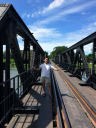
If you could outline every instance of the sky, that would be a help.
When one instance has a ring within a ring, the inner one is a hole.
[[[65,46],[69,47],[71,46],[82,39],[96,31],[96,0],[0,0],[0,3],[9,3],[13,4],[14,7],[27,26],[33,34],[38,41],[42,48],[49,53],[53,50],[54,47],[59,46]],[[89,44],[87,48],[86,46],[87,52],[89,48],[90,50],[90,46]],[[22,43],[20,43],[21,49],[22,47]]]

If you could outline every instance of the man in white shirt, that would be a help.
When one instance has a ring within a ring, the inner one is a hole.
[[[43,85],[43,88],[44,92],[43,96],[46,96],[45,87],[46,84],[49,88],[49,92],[51,96],[51,84],[50,73],[51,69],[58,70],[58,69],[53,66],[49,63],[49,59],[47,57],[44,59],[44,63],[39,66],[41,67],[39,67],[41,70],[41,81]]]

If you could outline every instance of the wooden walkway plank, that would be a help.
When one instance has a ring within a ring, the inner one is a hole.
[[[42,104],[40,108],[40,111],[38,119],[36,122],[33,122],[32,127],[35,128],[53,128],[53,124],[52,115],[52,109],[51,98],[50,100],[49,96],[45,96],[47,97],[43,97],[42,102]]]
[[[48,95],[48,93],[46,97],[43,97],[42,94],[42,86],[39,85],[39,86],[34,85],[27,95],[23,98],[22,103],[23,101],[24,106],[38,106],[40,109],[39,115],[31,114],[21,114],[17,115],[17,118],[16,115],[13,117],[9,124],[7,128],[45,128],[45,127],[48,128],[53,128],[52,113],[52,108],[51,104],[52,104],[50,99]],[[10,123],[11,124],[12,123],[16,125],[13,127],[11,127]]]

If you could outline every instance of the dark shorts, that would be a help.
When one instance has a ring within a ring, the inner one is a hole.
[[[41,81],[43,84],[44,82],[46,86],[50,86],[51,82],[50,78],[46,77],[41,77]]]

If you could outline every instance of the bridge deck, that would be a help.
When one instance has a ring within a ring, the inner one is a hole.
[[[94,108],[96,108],[96,90],[89,86],[85,84],[85,82],[75,77],[73,77],[71,73],[65,71],[65,70],[61,70],[63,71],[63,75],[65,75],[70,82],[71,82],[74,87],[76,87],[76,89],[80,92],[81,96],[82,94],[83,96],[93,107]]]
[[[83,107],[78,99],[74,94],[70,88],[66,83],[67,80],[71,82],[69,83],[76,88],[84,99],[87,101],[94,110],[96,109],[96,91],[90,87],[88,86],[80,86],[85,83],[84,82],[75,77],[74,77],[69,73],[62,69],[58,67],[59,71],[54,71],[54,74],[59,87],[63,102],[65,106],[68,117],[72,128],[93,128],[93,126],[92,122],[89,117],[86,111]],[[40,111],[39,114],[18,114],[13,117],[9,124],[7,128],[45,128],[53,128],[52,109],[52,103],[50,98],[48,94],[48,88],[46,88],[47,94],[46,98],[42,96],[43,91],[42,90],[42,86],[38,85],[34,85],[26,96],[22,99],[24,105],[26,106],[30,105],[31,106],[39,106]],[[58,123],[58,120],[57,121]]]
[[[80,105],[78,101],[74,95],[66,84],[67,83],[63,80],[67,80],[67,79],[71,82],[72,86],[76,87],[76,88],[80,93],[86,100],[89,104],[90,102],[90,106],[93,107],[94,111],[96,108],[96,90],[95,90],[88,86],[82,86],[80,85],[85,83],[84,82],[75,77],[72,77],[72,73],[71,75],[70,73],[65,71],[58,67],[59,69],[58,73],[56,70],[55,73],[54,72],[56,79],[58,83],[59,88],[61,93],[64,104],[66,108],[67,113],[71,124],[72,128],[92,128],[93,126],[87,115],[86,115],[84,110],[83,109]]]
[[[47,92],[47,96],[45,97],[42,96],[42,86],[37,85],[39,86],[34,85],[30,91],[23,99],[23,101],[22,99],[24,105],[27,106],[39,106],[39,114],[18,114],[14,115],[14,116],[11,120],[8,126],[6,127],[9,128],[33,128],[31,127],[36,128],[46,128],[44,127],[48,128],[52,128],[53,127],[52,114],[51,100]],[[47,113],[47,117],[46,115]]]
[[[93,107],[94,108],[96,108],[96,90],[89,86],[85,84],[85,82],[81,80],[76,77],[75,77],[70,73],[65,70],[61,69],[63,68],[57,67],[59,68],[59,72],[58,73],[63,80],[64,78],[69,80],[68,81],[72,82],[71,83],[80,93]]]

